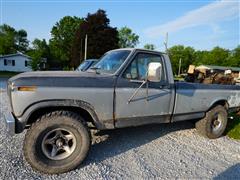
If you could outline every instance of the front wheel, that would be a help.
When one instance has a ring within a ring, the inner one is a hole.
[[[66,172],[76,168],[85,158],[89,150],[90,144],[90,136],[89,131],[82,118],[77,114],[72,112],[66,111],[56,111],[43,116],[35,123],[32,126],[28,131],[25,137],[24,146],[24,154],[26,159],[31,166],[38,171],[49,174],[57,174]]]
[[[217,106],[216,106],[207,112],[205,118],[202,119],[196,122],[196,128],[200,134],[211,139],[214,139],[219,137],[223,134],[225,130],[227,125],[228,115],[226,110],[223,106],[219,105]]]

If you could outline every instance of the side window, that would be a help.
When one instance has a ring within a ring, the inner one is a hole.
[[[158,62],[162,64],[162,61],[161,56],[157,55],[141,53],[140,53],[136,55],[136,56],[128,67],[125,71],[123,75],[123,77],[128,79],[143,80],[145,79],[147,74],[148,64],[152,62]],[[163,75],[162,79],[165,80],[164,77],[165,77],[164,72],[163,70]],[[162,67],[163,69],[163,64]]]

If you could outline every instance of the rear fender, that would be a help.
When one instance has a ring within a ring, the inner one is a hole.
[[[229,109],[229,105],[226,99],[218,99],[214,101],[213,101],[209,107],[208,111],[214,107],[218,105],[221,105],[225,107],[227,111]]]

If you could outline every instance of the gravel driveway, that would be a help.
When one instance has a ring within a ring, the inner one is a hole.
[[[22,143],[24,138],[24,134],[17,135],[14,137],[7,137],[4,131],[3,114],[8,108],[7,101],[6,92],[0,92],[0,105],[1,109],[0,120],[0,179],[154,179],[159,178],[163,179],[184,178],[190,179],[195,178],[207,179],[211,178],[218,179],[240,179],[240,141],[235,141],[225,137],[220,138],[216,140],[212,140],[206,139],[198,135],[191,122],[184,122],[173,124],[152,125],[133,128],[127,128],[110,131],[106,131],[99,133],[94,137],[95,141],[85,162],[82,166],[75,170],[65,174],[50,176],[44,175],[33,171],[23,158],[22,147]]]

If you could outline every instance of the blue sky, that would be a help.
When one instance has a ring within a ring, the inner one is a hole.
[[[94,13],[100,8],[106,10],[110,21],[110,25],[119,28],[125,26],[130,27],[134,32],[140,36],[140,43],[137,47],[142,47],[147,43],[155,44],[158,50],[164,50],[163,44],[166,32],[169,32],[169,48],[173,45],[180,44],[193,47],[197,49],[211,49],[216,46],[220,46],[225,48],[232,49],[240,44],[240,39],[239,35],[240,27],[240,5],[239,1],[224,0],[226,1],[186,0],[179,1],[175,0],[152,0],[148,1],[136,0],[111,1],[107,0],[100,1],[60,0],[0,0],[1,9],[0,16],[0,23],[5,23],[10,25],[17,29],[25,29],[28,33],[28,39],[32,41],[34,38],[47,39],[51,38],[50,32],[53,25],[63,17],[67,15],[74,16],[85,17],[87,13]]]

